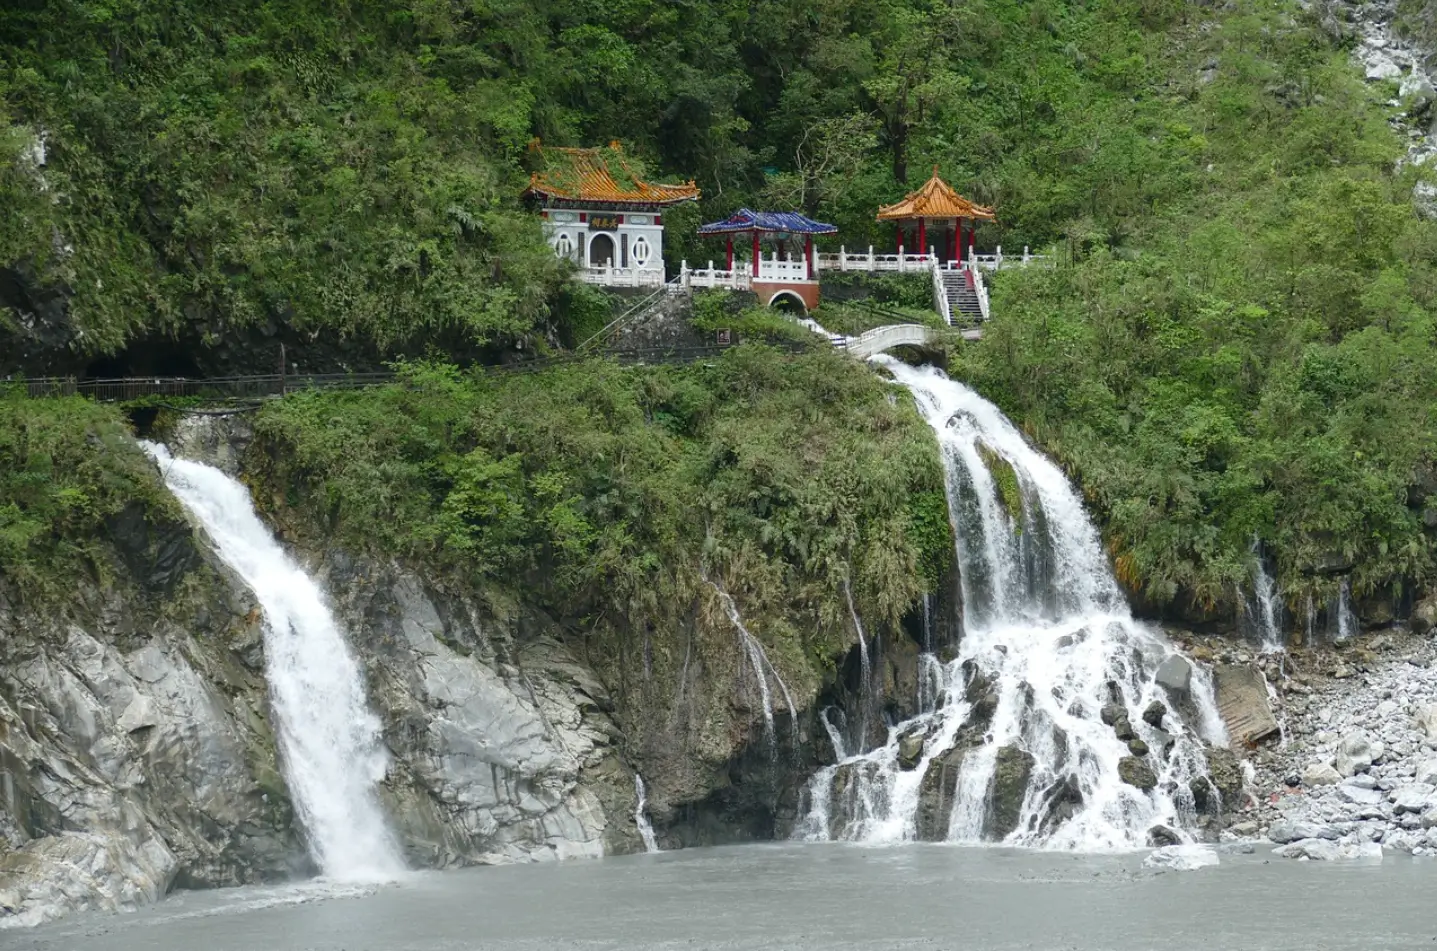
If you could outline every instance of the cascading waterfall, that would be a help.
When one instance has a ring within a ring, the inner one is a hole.
[[[647,814],[647,804],[646,789],[643,779],[639,774],[635,772],[635,789],[636,795],[635,818],[637,828],[646,851],[650,853],[657,853],[661,851],[657,843],[657,839],[650,820]]]
[[[929,656],[939,681],[936,699],[920,693],[920,714],[889,729],[887,744],[820,770],[810,781],[796,837],[877,842],[933,838],[1096,850],[1141,847],[1153,826],[1164,825],[1185,837],[1197,821],[1191,782],[1207,775],[1202,741],[1223,742],[1224,732],[1205,673],[1183,661],[1161,635],[1133,620],[1081,501],[1058,468],[1034,449],[995,406],[933,368],[912,368],[888,357],[874,357],[911,391],[939,441],[960,572],[965,630],[955,658],[945,666]],[[990,462],[1015,478],[1022,511],[1013,511],[1011,481],[1005,501]],[[1143,715],[1159,700],[1167,710],[1162,718]],[[1120,739],[1113,723],[1120,723],[1131,739]],[[1138,786],[1120,780],[1120,767]],[[1160,666],[1170,687],[1158,685]]]
[[[1253,566],[1253,597],[1248,612],[1258,635],[1259,649],[1264,653],[1275,653],[1285,650],[1285,639],[1282,633],[1282,603],[1277,594],[1275,582],[1267,570],[1260,543],[1256,538],[1252,544]]]
[[[167,487],[203,526],[223,561],[252,589],[264,612],[266,672],[282,761],[293,801],[314,860],[326,877],[348,881],[387,881],[400,875],[405,868],[376,796],[375,785],[386,775],[387,755],[380,741],[380,723],[367,706],[361,670],[346,644],[319,585],[302,570],[258,518],[247,488],[216,468],[172,456],[162,444],[141,443],[159,464]]]

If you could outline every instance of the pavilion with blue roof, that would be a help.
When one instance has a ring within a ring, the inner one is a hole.
[[[698,230],[699,235],[722,235],[726,237],[726,271],[736,277],[734,253],[736,235],[750,234],[751,256],[746,266],[751,287],[766,305],[787,297],[801,303],[806,310],[816,306],[818,298],[817,265],[813,242],[814,236],[838,233],[834,225],[816,221],[796,212],[770,212],[741,208],[727,219],[702,225]],[[773,248],[770,258],[764,258],[761,242],[766,239]],[[801,252],[796,245],[802,238]],[[801,256],[795,261],[795,251]]]

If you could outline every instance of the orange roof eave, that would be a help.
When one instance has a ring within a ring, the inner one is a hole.
[[[542,172],[532,173],[526,195],[535,195],[571,201],[587,201],[617,203],[668,204],[697,200],[700,193],[694,181],[676,185],[655,184],[643,181],[631,175],[633,185],[630,189],[620,185],[601,158],[598,149],[556,149],[572,163],[570,170],[575,181],[562,184],[552,181]],[[617,143],[612,143],[609,149],[618,153]],[[620,156],[626,173],[629,169]]]
[[[939,177],[935,166],[933,176],[921,188],[908,194],[903,200],[880,208],[877,214],[877,221],[924,218],[929,219],[967,218],[972,219],[995,220],[994,209],[976,204],[963,197]]]

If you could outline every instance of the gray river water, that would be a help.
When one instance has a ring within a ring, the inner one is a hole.
[[[275,888],[181,893],[155,906],[125,915],[77,918],[31,931],[0,933],[0,948],[45,951],[482,951],[693,949],[816,951],[840,949],[962,949],[966,951],[1181,951],[1185,949],[1261,951],[1437,949],[1437,863],[1389,855],[1380,863],[1299,863],[1265,854],[1223,856],[1221,866],[1185,872],[1144,870],[1141,855],[1104,856],[940,846],[873,847],[781,844],[693,850],[590,861],[417,874],[400,884],[373,889],[312,883]]]

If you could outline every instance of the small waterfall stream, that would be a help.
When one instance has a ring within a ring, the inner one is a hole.
[[[771,748],[775,750],[777,742],[773,702],[768,680],[769,673],[782,693],[796,733],[797,722],[792,715],[798,709],[785,683],[768,658],[766,650],[747,628],[732,597],[720,586],[705,578],[706,583],[717,593],[726,614],[739,636],[740,645],[748,659],[759,689],[763,710],[766,735]]]
[[[399,876],[405,868],[376,796],[375,785],[385,777],[388,759],[380,740],[380,722],[367,706],[362,674],[317,583],[285,551],[257,515],[246,487],[212,466],[173,457],[162,444],[141,443],[160,466],[166,486],[202,525],[223,560],[252,589],[264,612],[266,673],[281,756],[294,804],[314,860],[327,878],[346,881],[387,881]]]
[[[1285,649],[1285,638],[1283,634],[1283,607],[1272,576],[1268,573],[1260,542],[1255,539],[1252,546],[1253,562],[1253,590],[1248,609],[1249,616],[1257,635],[1260,651],[1264,653],[1278,653]]]
[[[940,444],[962,587],[964,633],[955,658],[946,665],[927,654],[920,680],[920,713],[889,729],[887,743],[820,770],[810,781],[796,838],[879,842],[926,838],[1091,850],[1142,847],[1157,824],[1188,837],[1197,817],[1190,782],[1207,775],[1202,741],[1221,742],[1225,736],[1206,675],[1180,658],[1160,634],[1133,620],[1080,499],[1058,468],[1034,449],[995,406],[934,368],[915,369],[884,356],[873,358],[913,393]],[[1159,668],[1176,688],[1158,686]],[[1123,781],[1120,772],[1146,788]]]
[[[661,851],[657,843],[657,839],[647,812],[647,802],[646,789],[643,779],[639,774],[635,772],[635,789],[636,795],[635,818],[637,828],[646,851],[650,853],[657,853]]]

